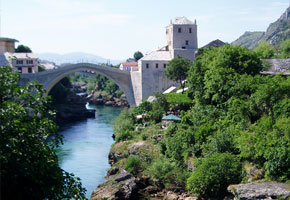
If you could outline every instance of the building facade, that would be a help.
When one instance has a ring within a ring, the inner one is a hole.
[[[150,96],[157,92],[162,92],[172,86],[176,86],[179,84],[172,81],[167,78],[164,73],[167,67],[170,60],[179,56],[187,59],[194,62],[196,52],[198,48],[197,35],[197,26],[196,21],[192,22],[185,17],[177,17],[173,22],[172,20],[166,28],[166,39],[167,43],[165,47],[151,52],[147,54],[142,58],[138,62],[138,71],[131,71],[131,76],[133,88],[134,91],[136,104],[139,105],[142,101],[142,99],[145,99]]]
[[[120,70],[131,71],[137,71],[138,69],[138,63],[136,62],[124,62],[122,63],[121,63],[119,68]]]
[[[6,38],[0,37],[0,54],[2,54],[6,52],[9,52],[14,53],[15,51],[15,43],[19,41],[18,40],[10,38]]]
[[[22,74],[33,73],[37,73],[38,71],[39,61],[38,63],[38,58],[35,54],[31,53],[14,53],[6,52],[0,55],[0,64],[1,66],[5,65],[9,65],[10,66],[16,71]]]

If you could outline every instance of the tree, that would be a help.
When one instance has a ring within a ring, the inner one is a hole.
[[[134,57],[135,61],[137,61],[143,57],[143,54],[139,51],[138,51],[134,53]]]
[[[193,65],[190,69],[188,76],[188,80],[190,88],[190,94],[193,98],[194,95],[200,102],[205,103],[213,104],[222,103],[226,101],[233,96],[237,96],[243,88],[237,87],[241,77],[244,76],[250,76],[258,74],[263,69],[262,63],[260,59],[256,53],[244,47],[236,46],[226,45],[220,48],[211,48],[203,50],[201,55],[197,57]]]
[[[189,191],[199,195],[203,197],[214,197],[223,196],[227,191],[227,187],[231,184],[235,184],[239,183],[242,179],[242,165],[237,157],[229,153],[213,153],[210,157],[204,158],[200,165],[198,165],[196,169],[191,175],[187,181],[187,188]]]
[[[256,52],[261,59],[268,59],[273,57],[275,52],[274,48],[267,42],[266,41],[262,41],[254,50],[254,52]]]
[[[22,45],[18,45],[18,46],[15,50],[16,53],[31,53],[32,51],[28,46]]]
[[[0,149],[1,199],[81,199],[85,199],[85,189],[81,187],[80,179],[62,170],[58,164],[58,159],[56,155],[56,149],[61,142],[61,138],[57,133],[57,128],[54,122],[52,121],[53,115],[52,111],[48,111],[48,99],[44,94],[43,86],[33,83],[28,83],[25,87],[21,87],[17,84],[21,76],[15,72],[8,66],[2,66],[0,70]]]
[[[168,67],[165,71],[165,75],[170,79],[174,81],[179,81],[180,84],[182,88],[183,91],[186,83],[182,81],[186,79],[188,70],[189,70],[191,63],[190,61],[186,59],[181,57],[178,57],[173,59],[168,63]]]
[[[281,53],[280,57],[283,58],[290,58],[290,39],[289,39],[285,41],[280,44],[280,49]]]

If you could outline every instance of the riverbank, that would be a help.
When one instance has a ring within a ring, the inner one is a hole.
[[[109,155],[109,160],[111,167],[108,171],[106,176],[106,180],[95,189],[91,196],[91,200],[112,199],[169,199],[174,200],[213,199],[259,199],[276,198],[287,199],[290,195],[290,185],[286,183],[281,183],[275,182],[267,177],[266,169],[257,165],[254,161],[243,160],[237,156],[237,148],[229,149],[234,153],[223,152],[216,148],[221,148],[228,149],[229,145],[233,145],[232,140],[228,141],[228,136],[218,136],[221,138],[215,138],[205,135],[215,131],[215,127],[208,128],[211,126],[204,120],[209,115],[195,105],[194,109],[189,105],[184,105],[173,103],[168,103],[166,97],[162,95],[158,95],[156,100],[151,103],[145,101],[140,105],[122,113],[117,119],[114,126],[115,142],[112,146]],[[182,122],[161,122],[162,116],[172,114],[173,111],[178,116],[182,118]],[[207,144],[204,138],[209,137]],[[194,126],[200,126],[196,130]],[[204,141],[203,144],[196,141]],[[225,142],[227,146],[222,146]],[[202,127],[200,124],[206,124]]]

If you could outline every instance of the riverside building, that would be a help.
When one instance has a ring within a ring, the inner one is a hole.
[[[147,54],[142,58],[138,62],[138,71],[131,71],[131,76],[136,103],[138,105],[141,103],[142,99],[145,99],[156,92],[163,92],[171,86],[177,86],[177,83],[170,80],[165,76],[164,72],[166,69],[170,60],[179,56],[187,59],[194,62],[196,52],[198,48],[197,33],[197,26],[196,21],[193,22],[185,17],[178,17],[173,21],[171,20],[169,25],[166,28],[166,46],[159,49],[151,52]]]

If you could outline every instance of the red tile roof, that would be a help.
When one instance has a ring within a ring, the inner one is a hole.
[[[136,62],[125,62],[121,63],[123,66],[138,66],[138,63]]]

